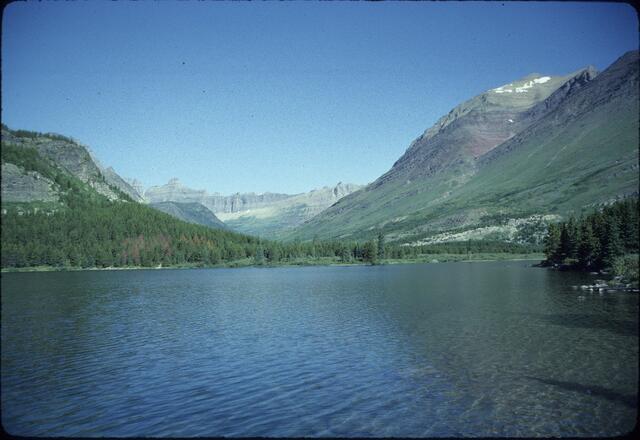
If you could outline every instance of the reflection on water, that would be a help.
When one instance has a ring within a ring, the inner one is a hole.
[[[565,313],[563,314],[557,314],[539,315],[539,319],[543,320],[550,324],[564,326],[572,328],[601,329],[616,333],[621,335],[634,336],[638,334],[638,321],[630,319],[616,319],[606,315],[594,314],[587,314]]]
[[[600,396],[613,401],[619,402],[631,408],[636,408],[638,403],[637,400],[637,394],[631,395],[624,395],[608,389],[595,385],[585,385],[577,383],[538,378],[525,376],[525,378],[533,380],[556,387],[560,387],[568,390],[575,391],[589,395],[595,394],[595,395]]]
[[[624,293],[586,294],[570,289],[573,284],[586,284],[588,276],[528,267],[526,262],[499,262],[365,267],[333,267],[2,274],[2,422],[11,434],[39,436],[537,436],[615,435],[633,429],[637,408],[638,296]]]

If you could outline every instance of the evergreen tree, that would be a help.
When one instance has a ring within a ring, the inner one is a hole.
[[[594,234],[591,222],[588,219],[581,222],[581,227],[580,240],[578,248],[578,258],[580,266],[586,269],[594,268],[597,263],[600,250],[599,245],[600,247],[599,241]]]
[[[277,244],[273,243],[266,247],[265,253],[267,260],[271,263],[277,262],[280,261],[280,251]]]
[[[362,257],[363,261],[367,262],[374,265],[378,262],[377,253],[377,246],[371,241],[367,241],[364,245],[362,249]]]
[[[377,239],[377,258],[380,259],[384,259],[385,257],[385,247],[384,249],[385,243],[385,238],[383,233],[379,231]]]
[[[255,251],[254,260],[254,264],[259,265],[263,265],[265,259],[264,250],[262,246],[263,245],[258,245]]]
[[[559,263],[560,261],[561,229],[559,225],[551,222],[548,226],[548,231],[544,241],[544,252],[549,263]]]
[[[351,262],[351,258],[352,256],[351,252],[347,246],[346,245],[342,245],[339,250],[339,257],[341,262],[346,263]]]
[[[639,233],[638,214],[638,203],[637,199],[624,200],[619,206],[620,232],[621,243],[625,249],[625,252],[634,253],[638,252]]]
[[[577,257],[578,237],[577,229],[575,220],[572,216],[567,223],[561,223],[560,244],[560,258],[562,262],[568,259],[573,259]]]
[[[612,267],[616,258],[624,253],[624,249],[621,242],[618,225],[614,218],[610,218],[606,226],[605,234],[602,247],[601,258],[602,267],[608,268]]]

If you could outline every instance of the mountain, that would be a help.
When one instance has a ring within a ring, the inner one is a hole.
[[[205,190],[199,190],[188,188],[181,183],[178,178],[173,178],[167,184],[160,186],[153,186],[147,189],[144,194],[144,198],[151,203],[171,201],[182,202],[196,202],[200,203],[215,213],[224,212],[234,212],[261,207],[274,202],[291,196],[286,194],[271,193],[257,194],[251,193],[243,194],[237,193],[230,196],[223,196],[218,193],[210,194]]]
[[[194,202],[178,203],[180,202],[159,202],[149,204],[150,207],[166,213],[172,216],[190,223],[199,224],[213,228],[229,230],[229,228],[213,214],[210,210],[200,203]]]
[[[273,238],[279,238],[293,228],[314,217],[345,196],[359,189],[360,185],[339,183],[335,186],[316,189],[309,192],[295,195],[266,204],[261,207],[240,210],[233,212],[224,212],[218,213],[219,218],[234,230],[252,235],[258,235]]]
[[[106,170],[96,161],[86,146],[68,137],[53,133],[41,133],[24,130],[12,130],[2,124],[2,150],[3,155],[2,176],[2,197],[6,200],[27,202],[46,199],[50,201],[57,200],[60,192],[66,190],[43,174],[45,170],[57,175],[60,172],[67,173],[87,185],[98,193],[112,200],[131,198],[127,186],[120,185],[125,182],[110,168]],[[44,168],[36,170],[26,170],[24,165],[37,163]]]
[[[230,227],[239,232],[273,238],[313,217],[346,195],[360,188],[360,185],[338,183],[335,187],[326,187],[305,193],[292,195],[276,193],[257,194],[253,193],[235,194],[228,196],[224,196],[217,193],[210,194],[205,190],[197,190],[186,187],[176,177],[164,185],[151,187],[145,191],[144,198],[151,204],[170,201],[185,203],[201,203]]]
[[[583,208],[638,192],[638,51],[626,54],[600,74],[590,67],[563,77],[555,77],[532,74],[518,81],[492,89],[456,107],[415,140],[388,172],[366,187],[345,197],[289,234],[288,238],[368,238],[382,231],[391,240],[413,243],[479,238],[512,239],[519,235],[539,238],[548,219],[579,212]]]
[[[142,184],[135,180],[126,181],[110,167],[104,167],[88,147],[68,137],[51,133],[40,133],[23,130],[12,130],[2,125],[3,160],[2,167],[2,196],[4,201],[26,203],[38,202],[57,203],[64,199],[65,189],[53,177],[60,175],[62,179],[67,174],[78,179],[92,189],[111,200],[128,200],[148,203],[152,207],[183,220],[216,228],[226,228],[219,217],[229,221],[231,228],[240,232],[274,238],[284,231],[300,224],[322,211],[345,195],[357,190],[361,186],[340,183],[333,187],[327,187],[306,193],[293,195],[272,193],[257,194],[249,193],[224,196],[217,193],[210,194],[203,190],[195,190],[182,185],[178,179],[171,179],[166,185],[149,187],[142,195]],[[29,161],[36,161],[44,169],[24,167]]]
[[[14,147],[28,155],[30,150],[35,150],[41,159],[48,161],[88,185],[100,194],[112,200],[122,199],[122,190],[114,183],[116,174],[112,172],[110,176],[104,174],[100,165],[94,160],[87,147],[68,137],[52,133],[41,133],[23,130],[12,130],[2,124],[1,137],[3,150]],[[15,191],[20,191],[15,168],[9,168],[3,167],[3,179],[6,171],[12,182],[3,183],[3,197],[15,198]],[[30,174],[32,178],[27,177],[28,173],[22,173],[23,184],[30,186],[27,182],[40,179],[42,175],[35,171]],[[51,195],[54,188],[50,186],[49,191]]]
[[[101,171],[106,181],[111,185],[116,187],[129,196],[133,200],[139,202],[143,202],[143,197],[137,189],[133,186],[128,183],[125,179],[118,175],[112,167],[106,168],[101,168]]]
[[[1,267],[53,266],[58,267],[103,267],[217,264],[246,259],[256,254],[258,239],[224,230],[211,212],[198,204],[165,204],[177,209],[172,214],[187,217],[189,221],[208,221],[214,228],[186,222],[144,204],[136,202],[116,186],[110,185],[100,170],[104,169],[92,156],[86,147],[64,136],[9,129],[2,125],[2,190]]]
[[[1,170],[2,174],[1,185],[2,202],[26,202],[26,203],[38,201],[47,202],[57,202],[59,199],[58,191],[56,183],[52,180],[35,171],[26,171],[13,163],[3,161]]]
[[[142,196],[110,167],[105,168],[95,156],[88,146],[81,144],[73,139],[68,137],[53,133],[41,133],[23,130],[11,130],[3,124],[1,137],[2,143],[23,148],[33,148],[44,158],[51,161],[82,181],[88,184],[98,192],[112,199],[119,198],[118,190],[125,194],[135,201],[142,201]],[[15,170],[7,171],[7,176],[15,176]],[[8,186],[4,192],[9,191]],[[22,182],[28,186],[28,182]]]
[[[142,198],[144,198],[144,187],[142,183],[138,180],[134,178],[124,178],[125,182],[135,190],[141,197]]]

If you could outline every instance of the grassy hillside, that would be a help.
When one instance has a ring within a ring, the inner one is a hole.
[[[423,157],[414,160],[411,172],[391,171],[369,186],[342,199],[332,207],[294,231],[288,238],[308,239],[312,237],[329,238],[367,239],[382,231],[389,240],[419,244],[452,239],[463,240],[471,238],[507,240],[520,239],[538,242],[549,221],[638,192],[638,56],[635,52],[628,54],[600,75],[584,83],[572,84],[574,89],[565,89],[549,98],[555,106],[538,115],[531,124],[501,144],[475,159],[466,158],[451,162],[435,173],[424,172],[439,155],[423,150]],[[450,142],[441,148],[452,149],[458,136],[470,146],[469,132],[451,122],[447,129],[464,131],[463,135],[446,135]],[[421,151],[413,146],[407,151],[416,157]],[[396,167],[410,159],[396,162]],[[421,171],[427,177],[419,178]]]

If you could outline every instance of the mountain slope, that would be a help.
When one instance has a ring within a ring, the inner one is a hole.
[[[49,202],[57,202],[59,199],[57,187],[55,182],[36,171],[26,170],[13,163],[3,161],[2,166],[1,192],[3,202],[32,202],[36,201]]]
[[[308,239],[316,235],[321,238],[342,237],[364,238],[383,230],[390,240],[417,241],[441,233],[505,224],[511,219],[537,215],[562,214],[630,192],[637,187],[637,140],[638,100],[637,81],[637,51],[624,56],[599,76],[591,67],[557,79],[534,75],[512,84],[493,89],[457,107],[416,140],[387,173],[365,188],[346,197],[296,230],[290,237]],[[534,89],[536,95],[525,95]],[[548,86],[538,91],[539,85]]]
[[[137,202],[142,202],[143,198],[136,188],[135,188],[119,175],[115,171],[111,166],[107,168],[101,168],[101,171],[106,181],[111,185],[119,189],[126,194],[133,200]]]
[[[295,227],[314,217],[345,196],[360,188],[360,185],[339,183],[333,187],[324,187],[276,201],[259,208],[243,210],[231,213],[218,213],[219,217],[230,227],[235,230],[252,235],[258,235],[273,238],[279,238]]]
[[[108,186],[96,172],[95,162],[85,162],[90,153],[81,151],[82,146],[66,139],[59,145],[62,154],[56,154],[52,145],[39,149],[35,148],[55,139],[50,136],[17,130],[10,133],[16,141],[2,143],[2,190],[1,267],[51,266],[80,267],[101,267],[216,264],[246,258],[255,255],[259,241],[252,237],[185,222],[143,204],[134,202],[117,188]],[[20,142],[20,138],[37,139],[36,143],[28,141]],[[103,185],[111,191],[102,195]],[[85,171],[78,176],[70,171]],[[39,151],[48,152],[48,157],[43,156]],[[74,164],[74,158],[81,162]]]
[[[84,183],[88,185],[100,194],[112,200],[121,199],[125,196],[119,186],[114,183],[116,175],[113,171],[109,177],[102,172],[102,168],[94,159],[87,147],[70,138],[52,133],[40,133],[23,130],[12,130],[2,124],[1,136],[3,149],[16,148],[29,156],[29,150],[34,150],[40,156],[38,160],[47,161]],[[11,197],[12,190],[8,187],[3,187],[3,196]]]
[[[210,210],[200,203],[194,202],[189,203],[171,202],[159,202],[149,204],[150,207],[166,213],[174,217],[187,222],[207,226],[212,228],[228,230],[229,228],[213,214]]]
[[[346,195],[360,188],[360,185],[338,183],[335,187],[326,187],[295,195],[272,193],[257,194],[251,193],[242,194],[238,193],[230,196],[223,196],[217,193],[211,194],[204,190],[195,190],[187,187],[180,183],[178,179],[172,179],[166,185],[152,187],[145,191],[144,197],[150,204],[171,201],[183,203],[200,203],[210,210],[229,227],[239,232],[271,238],[276,238],[292,228],[301,224],[324,210]]]

